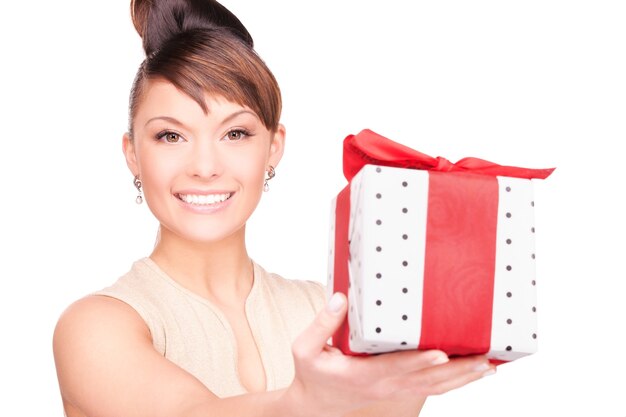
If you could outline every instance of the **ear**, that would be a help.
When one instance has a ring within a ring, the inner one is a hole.
[[[269,164],[276,168],[283,155],[284,151],[286,134],[286,130],[283,124],[279,124],[277,129],[272,138],[271,144],[270,145]]]
[[[133,176],[139,175],[139,168],[136,157],[135,150],[135,145],[128,132],[126,132],[123,136],[122,146],[127,165]]]

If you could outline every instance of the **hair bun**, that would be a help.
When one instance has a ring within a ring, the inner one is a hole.
[[[194,29],[211,29],[224,28],[253,48],[253,39],[245,27],[235,15],[215,0],[131,0],[131,16],[133,24],[142,39],[144,50],[147,56],[159,49],[162,44],[179,33]]]

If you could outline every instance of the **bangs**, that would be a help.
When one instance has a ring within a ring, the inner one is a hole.
[[[131,91],[130,121],[132,122],[146,80],[162,78],[170,82],[198,103],[204,112],[208,113],[204,94],[223,96],[227,100],[249,108],[255,112],[265,127],[272,132],[277,131],[282,106],[280,90],[274,77],[265,64],[251,48],[225,29],[197,29],[183,32],[172,38],[159,49],[146,58],[139,69]]]

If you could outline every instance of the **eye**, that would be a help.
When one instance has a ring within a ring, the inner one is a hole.
[[[239,141],[247,137],[252,136],[249,132],[243,129],[234,129],[232,130],[231,130],[226,134],[224,138],[225,140],[234,142]]]
[[[184,140],[181,135],[172,131],[163,131],[156,135],[157,140],[165,142],[174,144],[177,143],[184,141]]]

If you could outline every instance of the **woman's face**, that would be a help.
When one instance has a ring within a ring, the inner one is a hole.
[[[150,80],[134,119],[134,140],[124,134],[123,145],[128,165],[132,173],[140,177],[146,203],[164,228],[184,239],[199,242],[215,242],[229,236],[242,228],[260,200],[266,173],[270,165],[276,167],[283,153],[285,131],[282,125],[274,134],[267,130],[255,113],[248,108],[228,101],[219,96],[206,96],[208,111],[206,115],[194,100],[167,81]]]

